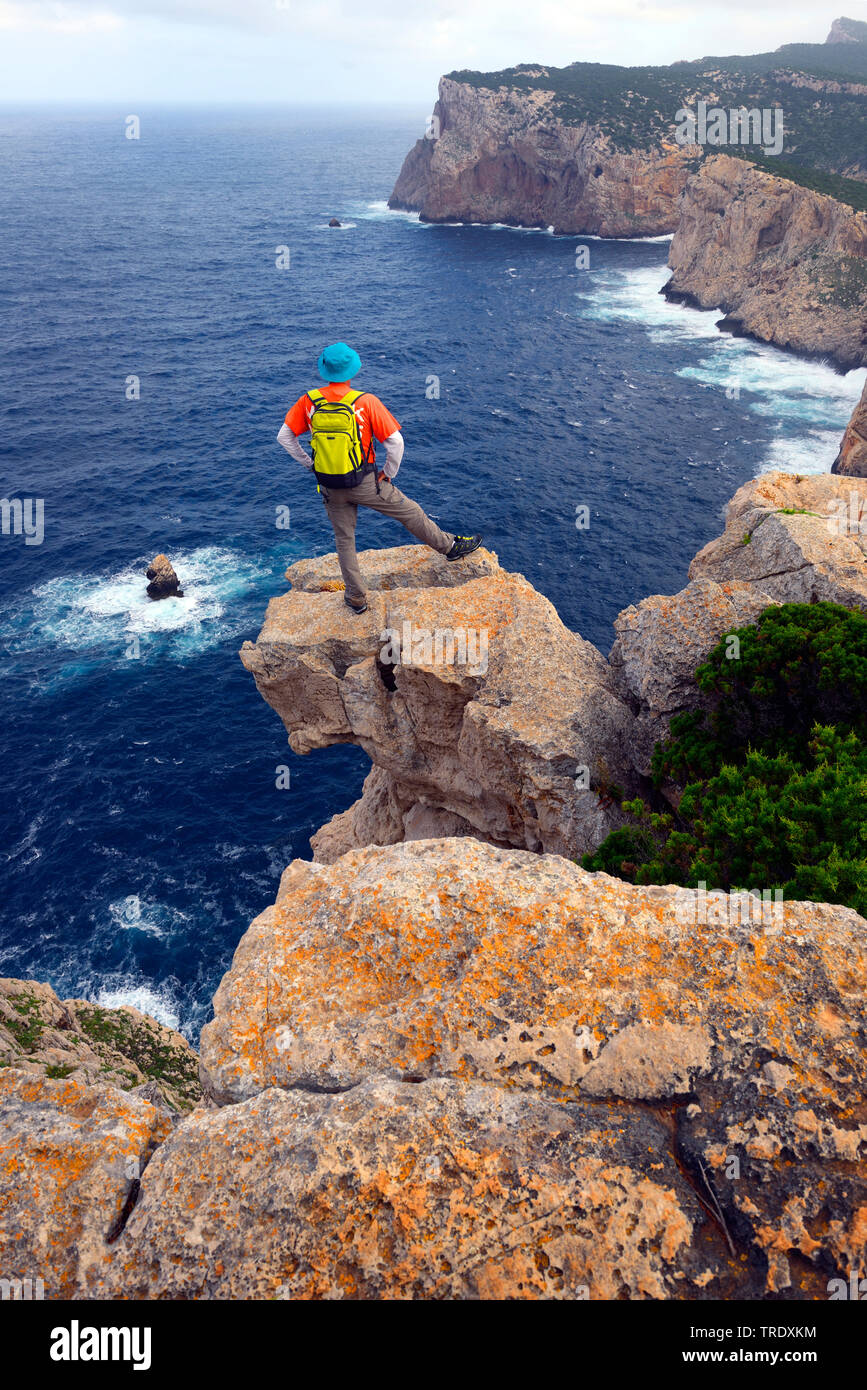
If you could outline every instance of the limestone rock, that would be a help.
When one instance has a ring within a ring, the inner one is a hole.
[[[864,954],[863,922],[852,911],[809,903],[789,905],[773,931],[749,922],[726,934],[717,923],[683,926],[683,909],[695,900],[685,889],[635,886],[584,870],[562,857],[495,848],[473,839],[450,839],[353,850],[330,866],[295,860],[284,874],[276,903],[253,922],[214,998],[214,1019],[202,1032],[201,1068],[205,1090],[221,1104],[241,1101],[272,1085],[338,1091],[380,1072],[404,1081],[450,1074],[546,1091],[563,1100],[581,1094],[583,1076],[627,1024],[703,1029],[722,1058],[737,1059],[747,1037],[757,1046],[774,1032],[779,1050],[800,1058],[805,1043],[797,999],[830,1000],[848,1015],[852,1007],[836,997]],[[791,983],[784,1021],[770,999],[762,999],[759,978],[774,978],[776,966]]]
[[[604,1104],[561,1106],[537,1096],[471,1082],[432,1080],[416,1086],[374,1076],[347,1093],[332,1095],[267,1090],[244,1104],[193,1116],[164,1144],[147,1170],[140,1200],[119,1242],[100,1296],[129,1298],[352,1299],[567,1299],[695,1297],[709,1277],[735,1287],[720,1237],[693,1241],[693,1232],[710,1226],[706,1213],[673,1159],[667,1122],[650,1112]]]
[[[330,863],[348,851],[374,843],[381,845],[398,843],[407,840],[448,837],[478,834],[477,830],[469,821],[453,812],[415,800],[415,793],[402,787],[390,773],[379,767],[374,767],[365,779],[361,798],[346,811],[338,813],[312,836],[310,841],[316,861]]]
[[[335,227],[339,228],[342,224],[336,217],[332,217],[329,221],[328,226],[331,227]]]
[[[599,128],[588,123],[569,124],[560,119],[554,94],[549,91],[478,87],[443,76],[434,113],[441,129],[437,139],[421,138],[406,157],[388,204],[393,207],[417,209],[424,221],[496,222],[612,237],[652,235],[673,231],[677,223],[677,200],[686,183],[696,151],[673,143],[629,151],[615,149]]]
[[[865,385],[843,438],[839,452],[830,471],[834,474],[867,478],[867,379]]]
[[[668,298],[725,310],[724,327],[808,355],[831,358],[844,369],[867,365],[867,213],[758,169],[743,160],[720,154],[707,159],[686,185],[680,203],[680,217],[668,258],[674,274],[663,290]]]
[[[75,1078],[55,1079],[13,1067],[0,1068],[0,1270],[4,1279],[43,1280],[45,1299],[66,1299],[88,1295],[102,1276],[115,1238],[138,1192],[140,1178],[153,1151],[172,1129],[171,1119],[146,1100],[103,1084],[90,1086]]]
[[[825,41],[828,44],[855,43],[862,43],[867,42],[867,25],[863,21],[853,20],[843,17],[833,20],[828,36]]]
[[[180,582],[167,556],[161,553],[154,558],[146,572],[146,576],[150,582],[147,587],[147,594],[154,599],[172,596],[183,596],[183,591],[180,587]]]
[[[158,1091],[162,1104],[175,1114],[189,1110],[200,1098],[197,1054],[180,1034],[129,1006],[109,1010],[82,1000],[60,1000],[48,983],[1,978],[0,983],[0,1066],[11,1066],[31,1073],[133,1090],[150,1085]],[[157,1103],[153,1092],[147,1097]]]
[[[666,737],[672,716],[698,706],[700,695],[694,681],[694,672],[723,634],[733,628],[753,623],[773,601],[767,594],[737,579],[720,583],[704,578],[694,580],[675,596],[652,596],[622,611],[614,621],[617,638],[609,657],[615,690],[636,711],[631,742],[631,753],[634,769],[645,776],[650,774],[651,758],[655,744]]]
[[[369,584],[369,611],[360,618],[348,613],[333,587],[336,557],[291,567],[292,591],[271,601],[258,642],[245,644],[240,655],[262,695],[283,719],[294,752],[350,741],[366,750],[378,775],[368,779],[361,800],[316,837],[316,855],[329,859],[359,843],[391,843],[412,833],[473,833],[496,843],[574,855],[594,847],[621,818],[606,796],[607,785],[630,774],[626,750],[631,712],[610,690],[608,664],[592,645],[564,627],[552,605],[521,576],[503,571],[489,552],[477,551],[468,564],[450,564],[423,547],[411,546],[361,556]],[[418,635],[433,634],[430,650],[416,649]],[[449,645],[449,636],[464,634],[465,649]],[[576,789],[576,777],[589,777],[590,789]],[[399,650],[389,650],[389,632],[397,635]]]
[[[864,1018],[867,923],[847,908],[796,902],[750,914],[729,900],[702,913],[697,894],[671,887],[637,888],[565,861],[453,838],[353,851],[331,866],[296,861],[285,873],[276,905],[253,923],[215,997],[215,1018],[202,1035],[202,1079],[226,1117],[184,1122],[145,1177],[143,1200],[127,1230],[130,1251],[144,1243],[156,1288],[227,1290],[225,1296],[260,1296],[286,1279],[291,1296],[338,1296],[340,1263],[330,1232],[364,1231],[369,1260],[355,1296],[390,1296],[385,1254],[405,1199],[423,1222],[434,1198],[414,1186],[422,1154],[439,1161],[438,1141],[422,1137],[405,1113],[430,1115],[431,1096],[453,1116],[462,1106],[482,1125],[508,1097],[526,1117],[529,1151],[508,1125],[501,1142],[520,1167],[526,1152],[544,1167],[552,1151],[534,1129],[545,1105],[556,1105],[562,1122],[592,1136],[580,1169],[630,1191],[637,1175],[668,1190],[669,1219],[683,1235],[658,1267],[667,1297],[827,1296],[827,1280],[856,1267],[865,1254],[867,1124],[860,1108],[867,1064]],[[608,1136],[612,1105],[627,1137],[643,1116],[672,1117],[668,1139],[652,1137],[646,1158],[626,1175]],[[304,1215],[292,1218],[292,1250],[302,1254],[287,1265],[269,1203],[288,1181]],[[405,1190],[389,1176],[373,1226],[366,1222],[366,1171],[390,1174],[394,1152],[407,1155]],[[169,1275],[159,1252],[189,1251],[181,1231],[186,1206],[211,1213],[195,1247]],[[251,1252],[268,1222],[275,1232],[261,1276],[230,1256],[247,1238],[234,1222],[245,1223]],[[570,1277],[590,1285],[592,1296],[618,1296],[582,1255]],[[672,1154],[705,1213],[697,1228],[691,1199],[666,1172]],[[266,1112],[279,1156],[266,1172],[258,1135]],[[527,1296],[523,1261],[496,1286],[508,1296]],[[232,1180],[225,1147],[244,1133],[244,1174]],[[444,1256],[457,1271],[464,1246],[450,1228]],[[464,1176],[450,1168],[450,1210],[461,1206]],[[448,1280],[441,1296],[494,1296]],[[532,1249],[555,1265],[544,1221]],[[447,1125],[451,1152],[463,1151],[450,1118],[433,1121],[431,1135]],[[425,1258],[420,1255],[416,1296],[432,1296]],[[499,1197],[486,1190],[482,1209],[499,1229]],[[698,1254],[707,1294],[690,1285]],[[224,1231],[217,1197],[231,1187]],[[537,1285],[539,1296],[568,1296],[562,1288]],[[213,1174],[207,1159],[208,1134],[216,1137]],[[214,1281],[208,1251],[226,1267]],[[366,1120],[374,1094],[386,1108]],[[322,1221],[317,1240],[302,1222]],[[626,1296],[641,1295],[631,1275]]]
[[[656,1026],[629,1024],[614,1035],[601,1054],[589,1067],[582,1081],[582,1093],[597,1096],[610,1095],[627,1099],[644,1100],[662,1099],[691,1092],[693,1078],[710,1070],[712,1039],[705,1027],[689,1027],[664,1023]]]
[[[461,586],[471,579],[494,575],[501,573],[497,557],[493,552],[480,548],[459,562],[450,562],[427,545],[418,545],[365,550],[358,555],[359,566],[367,588],[386,591],[401,588],[444,588]],[[344,587],[336,552],[296,561],[285,572],[293,590],[313,593],[342,591]]]
[[[773,471],[743,485],[727,507],[725,534],[705,546],[690,564],[690,579],[708,578],[720,583],[739,579],[779,603],[828,601],[851,607],[867,608],[867,497],[861,498],[849,479],[825,473],[805,477]]]

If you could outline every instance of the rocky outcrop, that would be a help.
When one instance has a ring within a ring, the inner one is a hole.
[[[635,773],[649,777],[654,745],[666,737],[672,716],[698,705],[699,697],[693,673],[724,633],[755,622],[772,601],[767,593],[739,580],[717,581],[700,577],[674,596],[654,595],[622,611],[615,620],[616,639],[609,658],[614,689],[633,711],[634,719],[630,741],[630,760]]]
[[[743,485],[727,507],[725,533],[702,549],[689,566],[690,579],[710,579],[720,583],[738,579],[777,602],[829,602],[867,610],[867,496],[861,497],[846,478],[823,475],[799,476],[773,471]]]
[[[795,902],[770,911],[671,888],[637,888],[554,857],[446,838],[350,852],[333,866],[297,861],[285,873],[277,903],[247,933],[215,999],[215,1019],[203,1035],[202,1074],[210,1099],[176,1125],[148,1101],[107,1086],[8,1068],[0,1072],[0,1253],[6,1278],[44,1280],[45,1298],[513,1298],[825,1298],[829,1280],[864,1266],[867,1192],[862,1165],[867,1129],[859,1100],[865,1081],[864,974],[867,923],[847,909]]]
[[[60,1000],[48,984],[29,980],[0,979],[0,1065],[56,1080],[70,1078],[77,1083],[95,1083],[143,1094],[168,1112],[181,1113],[193,1107],[200,1098],[197,1055],[180,1034],[129,1006],[109,1010],[80,999]]]
[[[729,505],[725,533],[705,547],[691,564],[687,588],[672,596],[654,595],[620,612],[609,659],[564,627],[551,605],[520,576],[504,572],[490,552],[480,551],[464,566],[450,565],[424,546],[365,552],[362,557],[371,609],[361,622],[340,603],[336,555],[298,562],[287,571],[293,590],[272,602],[258,642],[245,644],[241,654],[261,693],[283,719],[292,748],[300,754],[332,743],[357,742],[373,763],[360,800],[320,829],[312,839],[316,860],[329,863],[352,848],[414,839],[474,835],[494,843],[577,856],[595,846],[623,820],[611,792],[640,792],[656,741],[665,738],[672,716],[699,703],[693,672],[725,632],[751,623],[772,603],[826,601],[867,608],[867,497],[859,502],[849,480],[826,474],[803,477],[776,472],[745,483]],[[413,664],[411,645],[403,642],[399,664],[383,662],[386,629],[402,634],[484,631],[486,670],[437,659],[436,649]]]
[[[102,1296],[184,1298],[602,1298],[827,1297],[827,1281],[863,1264],[867,1191],[862,1167],[867,1131],[858,1098],[865,1080],[864,975],[867,923],[846,909],[794,902],[760,920],[724,901],[707,912],[696,893],[670,888],[637,888],[554,857],[447,838],[351,852],[331,866],[298,861],[285,872],[277,903],[253,924],[215,998],[215,1018],[202,1035],[202,1075],[220,1110],[200,1109],[165,1140],[143,1175],[140,1199],[115,1247],[100,1290]]]
[[[155,1148],[173,1129],[169,1112],[141,1096],[126,1093],[100,1081],[88,1083],[78,1077],[55,1078],[13,1066],[0,1069],[0,1268],[4,1279],[29,1282],[30,1297],[65,1299],[90,1296],[106,1271],[114,1243],[138,1194],[141,1176]]]
[[[160,553],[154,559],[146,571],[146,576],[150,582],[147,587],[147,592],[150,597],[155,599],[183,595],[178,577],[171,563],[165,554]]]
[[[695,150],[679,146],[672,140],[665,146],[632,150],[616,149],[607,135],[593,123],[568,124],[558,117],[552,92],[477,87],[443,77],[434,111],[436,138],[421,138],[406,157],[388,204],[393,207],[417,209],[425,221],[501,222],[527,227],[552,227],[558,232],[620,237],[655,235],[673,231],[677,222],[677,200],[694,165]]]
[[[142,1298],[339,1299],[511,1299],[662,1298],[700,1289],[714,1277],[708,1258],[689,1243],[693,1224],[707,1223],[701,1203],[672,1160],[666,1120],[646,1110],[625,1113],[614,1104],[564,1107],[541,1096],[468,1082],[435,1079],[418,1086],[375,1077],[334,1095],[266,1090],[246,1103],[195,1117],[162,1148],[148,1170],[146,1186],[105,1283],[105,1296]],[[197,1241],[182,1241],[190,1204],[196,1208]]]
[[[607,756],[627,782],[645,769],[651,737],[695,697],[690,673],[724,631],[755,619],[769,602],[826,599],[867,608],[867,564],[851,479],[770,474],[743,486],[729,505],[725,533],[696,556],[687,588],[672,598],[654,596],[620,614],[610,662],[561,624],[550,604],[484,550],[455,567],[421,546],[362,555],[371,606],[363,620],[345,613],[334,555],[293,565],[291,592],[272,601],[259,639],[242,656],[300,753],[334,742],[357,741],[375,761],[362,801],[319,834],[326,853],[285,870],[276,902],[251,923],[216,994],[199,1061],[203,1099],[179,1118],[165,1101],[191,1103],[186,1044],[132,1010],[98,1010],[30,982],[0,981],[0,1270],[12,1281],[42,1279],[46,1299],[821,1299],[867,1262],[867,1029],[867,921],[839,906],[634,885],[577,867],[571,847],[612,822],[601,772]],[[432,639],[486,630],[471,664]],[[575,763],[594,769],[589,789],[575,786]],[[392,627],[400,640],[386,657],[383,633]]]
[[[867,365],[867,214],[723,154],[708,159],[686,187],[680,203],[680,217],[668,260],[674,274],[662,291],[668,298],[726,312],[720,326],[801,353],[831,359],[845,370]]]
[[[827,44],[862,43],[867,42],[867,24],[863,21],[853,20],[845,17],[841,17],[834,20],[825,42]]]
[[[854,411],[831,469],[832,473],[853,477],[867,477],[867,380],[860,400]]]
[[[727,507],[725,533],[707,544],[691,562],[687,587],[673,596],[653,595],[622,611],[613,622],[617,636],[608,660],[612,689],[634,712],[630,752],[633,774],[648,776],[654,744],[666,736],[672,716],[699,705],[701,699],[692,675],[724,633],[755,622],[762,611],[773,603],[826,601],[867,609],[867,492],[861,499],[847,479],[824,474],[801,476],[772,471],[743,485]]]
[[[316,858],[330,861],[354,846],[431,835],[474,834],[498,844],[575,855],[594,847],[621,818],[605,789],[628,778],[629,710],[610,688],[607,662],[593,646],[564,627],[552,605],[521,576],[502,571],[494,555],[480,550],[465,565],[449,564],[427,547],[411,546],[364,554],[361,561],[369,588],[369,611],[362,618],[348,613],[338,594],[336,556],[299,562],[286,572],[294,588],[271,602],[257,643],[245,643],[240,656],[262,695],[283,719],[292,749],[299,754],[335,743],[357,743],[375,764],[360,801],[315,836]]]

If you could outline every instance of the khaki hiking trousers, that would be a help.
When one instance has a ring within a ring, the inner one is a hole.
[[[366,596],[364,582],[357,558],[355,536],[358,506],[368,507],[399,522],[418,540],[444,555],[451,549],[455,537],[441,529],[427,516],[419,505],[407,497],[388,478],[380,482],[378,492],[374,474],[371,470],[354,488],[339,489],[320,487],[326,511],[333,528],[337,552],[347,598],[356,603],[364,602]]]

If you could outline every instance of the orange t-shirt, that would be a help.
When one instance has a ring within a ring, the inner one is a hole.
[[[375,450],[371,447],[373,438],[381,442],[400,429],[400,425],[377,397],[365,392],[355,403],[353,409],[360,428],[361,443],[364,454],[372,462],[375,458]],[[305,393],[288,411],[285,418],[286,426],[296,435],[302,435],[309,430],[313,404]],[[319,388],[327,401],[339,401],[352,388],[349,382],[337,383],[325,383]]]

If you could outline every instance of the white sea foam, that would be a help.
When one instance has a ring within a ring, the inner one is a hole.
[[[704,340],[709,350],[697,365],[683,365],[676,375],[722,391],[752,413],[771,419],[783,435],[769,444],[762,470],[778,469],[806,473],[828,472],[838,448],[841,436],[863,388],[865,373],[855,370],[841,376],[830,364],[804,359],[749,339],[722,334],[716,326],[721,310],[699,310],[667,302],[659,291],[671,274],[667,267],[654,266],[618,271],[609,268],[589,274],[588,289],[579,296],[580,316],[607,322],[627,321],[645,325],[650,340],[661,343]]]
[[[17,601],[7,614],[13,634],[9,644],[12,652],[66,649],[84,653],[113,651],[120,658],[146,659],[152,649],[180,661],[211,647],[232,633],[236,620],[233,604],[270,572],[226,548],[208,546],[172,555],[184,594],[155,601],[146,596],[145,559],[111,575],[60,575],[33,589],[31,607]]]
[[[782,437],[769,442],[762,471],[781,470],[785,472],[804,475],[828,472],[839,448],[841,439],[841,430],[809,430],[803,435],[795,437]]]
[[[630,243],[634,242],[647,243],[666,243],[672,240],[674,233],[669,233],[651,236],[621,237],[615,238],[586,233],[571,233],[567,234],[559,233],[559,237],[565,235],[578,240],[588,240],[611,243],[612,241]]]
[[[134,894],[109,904],[110,929],[113,935],[119,930],[125,931],[129,930],[138,931],[157,938],[166,938],[179,929],[183,929],[189,920],[189,914],[152,900],[142,900],[139,895]]]
[[[144,984],[99,989],[95,1002],[102,1008],[117,1008],[126,1005],[131,1006],[173,1030],[180,1031],[180,1017],[175,1003],[166,989],[161,986],[155,988]]]
[[[401,218],[408,221],[421,224],[418,212],[390,208],[386,200],[378,200],[367,204],[359,211],[352,214],[365,220],[379,220],[385,218]]]

